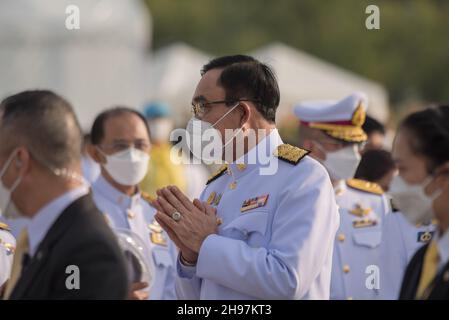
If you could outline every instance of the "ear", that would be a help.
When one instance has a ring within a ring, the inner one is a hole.
[[[31,159],[29,151],[25,148],[23,147],[19,147],[16,152],[17,152],[15,159],[13,161],[12,165],[17,172],[19,176],[24,176],[27,171],[29,171],[30,167],[30,161]]]
[[[244,126],[248,121],[251,115],[252,111],[250,105],[245,102],[240,102],[240,106],[241,106],[239,109],[241,113],[241,119],[240,126]]]
[[[91,144],[88,144],[87,147],[87,151],[88,153],[94,161],[100,164],[106,163],[106,160],[104,156],[97,148],[97,147]]]

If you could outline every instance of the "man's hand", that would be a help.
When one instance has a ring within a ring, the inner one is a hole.
[[[195,263],[202,244],[206,237],[217,232],[217,224],[216,209],[205,203],[201,203],[197,198],[192,203],[176,186],[170,186],[157,191],[158,197],[154,204],[158,211],[155,217],[159,224],[164,228],[170,237],[180,249],[183,258],[188,262]],[[173,220],[172,214],[176,211],[181,214],[181,219],[178,221]]]
[[[148,298],[148,293],[142,290],[148,287],[148,283],[144,282],[136,282],[131,285],[131,287],[128,299],[129,298],[131,300],[147,300]]]

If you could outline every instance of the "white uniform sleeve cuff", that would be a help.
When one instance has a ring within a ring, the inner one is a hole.
[[[222,249],[224,246],[222,241],[227,239],[215,234],[211,234],[203,242],[200,249],[196,268],[197,276],[201,278],[208,278],[209,273],[215,273],[213,268],[209,267],[216,264],[221,259]]]

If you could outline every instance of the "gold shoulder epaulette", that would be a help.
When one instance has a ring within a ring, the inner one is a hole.
[[[5,223],[0,222],[0,230],[3,230],[10,231],[10,230],[9,226]]]
[[[296,165],[308,154],[310,153],[310,151],[293,146],[289,144],[283,144],[278,146],[274,153],[274,156],[291,164]]]
[[[348,179],[347,181],[346,179],[346,184],[350,187],[357,190],[363,191],[369,193],[380,195],[382,195],[384,192],[381,186],[376,183],[363,180],[359,179]]]
[[[147,193],[146,192],[142,192],[141,195],[142,199],[144,199],[146,201],[151,205],[152,205],[152,203],[155,199]]]
[[[224,164],[215,172],[210,176],[206,183],[206,185],[207,185],[213,181],[217,179],[226,172],[228,168],[227,164]]]

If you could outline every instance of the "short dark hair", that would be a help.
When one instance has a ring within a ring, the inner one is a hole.
[[[411,140],[411,147],[414,152],[423,156],[428,159],[428,172],[431,173],[434,169],[448,161],[449,161],[449,105],[443,105],[441,106],[428,108],[424,110],[410,114],[402,122],[399,128],[408,130],[413,136]]]
[[[2,134],[8,135],[8,140],[1,147],[3,153],[10,152],[21,144],[27,147],[32,156],[41,164],[52,169],[59,169],[79,162],[81,158],[82,140],[82,134],[80,126],[72,107],[67,100],[53,92],[48,90],[33,90],[31,91],[24,91],[5,98],[0,104],[1,115],[1,124]]]
[[[210,70],[215,69],[223,69],[217,84],[224,88],[226,93],[226,100],[230,101],[229,105],[243,98],[253,100],[257,109],[265,119],[271,122],[275,122],[275,114],[280,101],[280,94],[278,85],[274,71],[267,65],[258,61],[252,57],[244,55],[233,55],[220,57],[212,60],[204,66],[201,71],[201,76]]]
[[[369,135],[374,132],[378,132],[384,135],[385,135],[385,129],[384,125],[374,118],[370,116],[367,115],[364,123],[362,126],[362,128],[367,135]]]
[[[359,165],[354,176],[354,178],[366,180],[374,183],[396,168],[395,163],[390,152],[380,149],[375,149],[373,150],[368,150],[363,154]]]
[[[150,132],[148,124],[144,116],[139,112],[131,108],[122,106],[118,106],[111,108],[107,109],[100,113],[95,119],[93,123],[90,135],[90,140],[93,145],[99,145],[104,137],[104,129],[105,123],[108,119],[126,114],[133,114],[140,118],[144,124],[149,137],[150,136]]]

